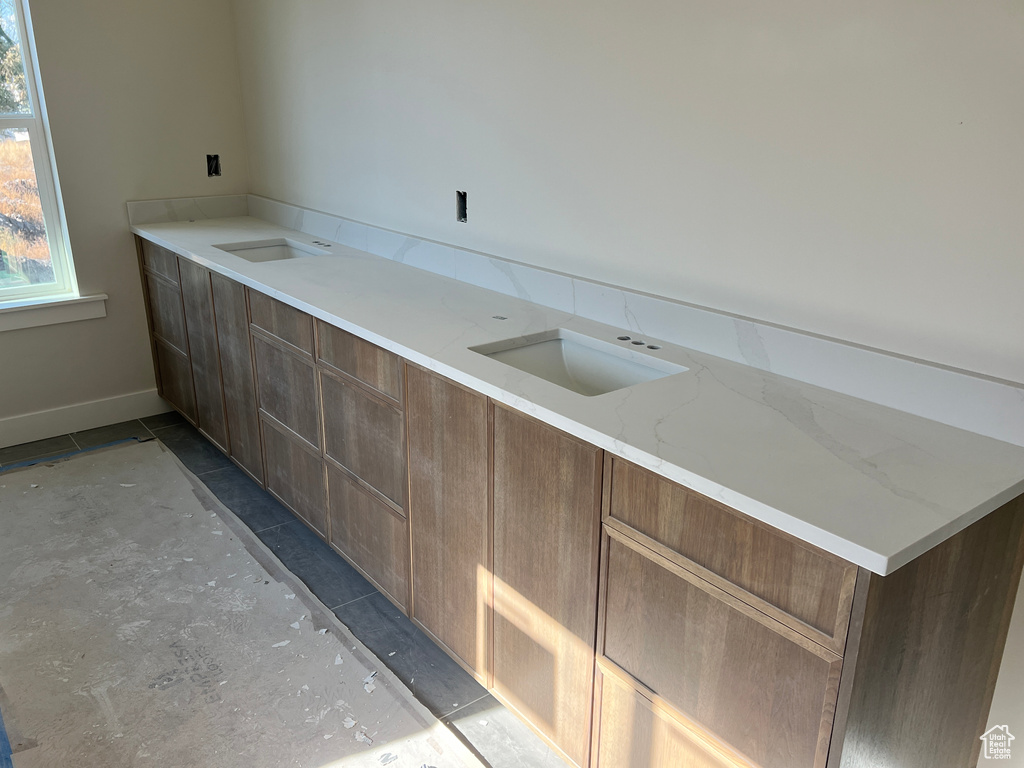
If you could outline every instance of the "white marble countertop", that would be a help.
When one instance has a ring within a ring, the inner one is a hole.
[[[482,393],[876,573],[886,575],[1024,491],[1024,448],[654,339],[663,348],[650,354],[684,365],[688,371],[602,395],[585,397],[471,351],[471,347],[557,327],[612,341],[625,330],[504,295],[337,244],[330,245],[331,255],[255,264],[213,247],[217,244],[283,237],[309,244],[320,239],[249,217],[135,225],[133,232],[209,268],[355,334]]]

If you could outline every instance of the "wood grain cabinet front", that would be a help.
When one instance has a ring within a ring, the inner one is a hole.
[[[406,494],[406,452],[404,436],[404,415],[400,408],[322,369],[320,375],[323,403],[324,441],[324,454],[399,510],[404,510]]]
[[[850,563],[767,526],[721,504],[619,458],[612,458],[606,488],[606,525],[637,540],[699,576],[755,606],[813,640],[841,654],[845,644],[857,568]]]
[[[409,538],[406,518],[346,473],[327,463],[327,472],[330,525],[330,544],[403,610],[407,610],[409,586]]]
[[[263,443],[266,466],[266,487],[269,492],[322,537],[327,538],[327,525],[324,468],[320,453],[304,442],[296,439],[294,435],[269,420],[263,420]]]
[[[406,405],[409,452],[409,515],[412,543],[412,620],[485,686],[489,685],[489,617],[491,562],[490,481],[490,423],[487,397],[407,363],[406,368]]]
[[[228,432],[225,410],[224,395],[210,271],[188,260],[179,259],[179,270],[182,296],[196,401],[197,425],[200,431],[223,452],[229,453]]]
[[[823,768],[827,757],[842,664],[838,656],[665,559],[648,553],[625,537],[609,536],[606,547],[606,586],[604,632],[600,644],[605,656],[700,726],[764,768]]]
[[[229,438],[229,456],[259,484],[264,485],[263,465],[247,304],[245,286],[214,273],[212,282],[226,416]]]
[[[493,687],[498,696],[514,709],[571,762],[586,767],[589,756],[596,613],[602,465],[603,451],[542,423],[495,404],[494,411]]]

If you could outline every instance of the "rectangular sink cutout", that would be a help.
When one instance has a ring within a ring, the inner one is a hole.
[[[213,247],[252,262],[265,262],[325,255],[330,255],[329,251],[321,249],[287,238],[277,238],[273,239],[214,245]]]
[[[535,334],[491,343],[469,348],[471,350],[585,396],[595,396],[678,373],[686,372],[688,368],[617,344],[597,339],[567,329],[555,329]]]

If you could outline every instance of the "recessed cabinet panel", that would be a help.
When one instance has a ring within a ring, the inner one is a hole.
[[[321,457],[290,435],[284,433],[272,423],[264,419],[263,426],[267,489],[295,514],[304,520],[322,536],[326,536],[324,469]]]
[[[313,329],[311,316],[266,295],[249,289],[251,321],[254,326],[310,355],[313,351]]]
[[[825,763],[836,700],[842,659],[769,618],[735,600],[683,569],[670,570],[669,562],[658,563],[614,537],[608,547],[604,655],[698,724],[764,768],[821,768]]]
[[[197,416],[199,429],[224,452],[228,451],[228,438],[224,404],[216,323],[214,317],[213,297],[209,271],[189,261],[181,260],[179,269],[195,391]]]
[[[495,691],[578,765],[588,764],[594,656],[601,487],[602,451],[544,424],[496,405],[494,409],[494,609],[493,670]]]
[[[353,377],[394,400],[401,402],[402,396],[401,361],[399,357],[345,331],[317,320],[318,358],[328,365]]]
[[[145,277],[150,308],[150,315],[153,334],[183,354],[188,355],[185,322],[180,287],[151,274],[146,274]]]
[[[230,455],[260,484],[264,481],[249,327],[244,286],[214,273],[212,281],[227,421],[229,431]]]
[[[191,422],[196,423],[195,397],[190,363],[188,358],[179,351],[156,338],[154,346],[159,377],[159,394]]]
[[[142,240],[143,264],[154,272],[176,284],[179,280],[177,255],[171,251],[146,240]]]
[[[367,484],[404,510],[406,492],[405,449],[402,411],[329,374],[321,373],[325,441],[325,453]]]
[[[408,364],[406,373],[409,444],[409,517],[413,543],[412,562],[413,606],[410,614],[486,685],[487,681],[488,618],[487,607],[490,600],[489,442],[488,405],[486,397]]]
[[[320,435],[316,372],[312,362],[253,333],[253,342],[257,374],[257,387],[260,409],[294,432],[314,447],[319,449]]]
[[[405,519],[342,472],[328,463],[327,467],[330,526],[330,543],[393,599],[403,610],[407,606],[408,594],[409,544],[407,523]]]

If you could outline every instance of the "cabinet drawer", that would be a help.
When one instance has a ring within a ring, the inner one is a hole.
[[[187,356],[188,349],[181,291],[177,284],[171,284],[160,278],[146,273],[145,277],[150,308],[150,312],[153,334]]]
[[[826,760],[837,697],[841,658],[665,559],[641,553],[642,548],[627,538],[614,535],[607,539],[605,622],[602,653],[681,712],[684,716],[764,768],[821,768]]]
[[[311,316],[283,303],[249,288],[250,318],[254,326],[310,355],[313,353],[313,329]]]
[[[334,327],[321,321],[317,321],[318,355],[319,360],[371,387],[396,401],[401,402],[402,394],[401,362],[398,356],[343,330]]]
[[[755,768],[751,763],[684,723],[665,707],[657,705],[641,693],[606,662],[601,661],[598,666],[595,704],[596,752],[593,768],[734,768]]]
[[[408,598],[409,544],[407,522],[392,509],[349,478],[345,473],[327,464],[330,529],[330,543],[405,610]]]
[[[179,280],[177,261],[177,256],[171,251],[146,240],[142,240],[142,256],[144,265],[157,274],[177,284]]]
[[[196,423],[197,419],[195,399],[191,367],[188,357],[176,349],[157,339],[154,344],[159,380],[159,393],[165,399],[192,423]]]
[[[841,653],[849,617],[856,574],[856,566],[771,529],[703,496],[620,459],[611,460],[611,481],[607,518],[622,523],[712,574],[721,578],[821,634],[819,641]]]
[[[322,536],[326,535],[326,524],[323,464],[320,456],[291,436],[282,432],[275,424],[263,418],[263,441],[266,464],[266,484],[269,491],[295,514],[305,521]]]
[[[406,467],[403,418],[401,410],[325,372],[320,373],[323,396],[324,428],[324,447],[325,453],[401,509],[405,509],[406,487]]]
[[[320,438],[317,399],[316,372],[313,363],[254,334],[253,343],[257,374],[257,389],[260,409],[307,441],[311,446],[319,448]]]

